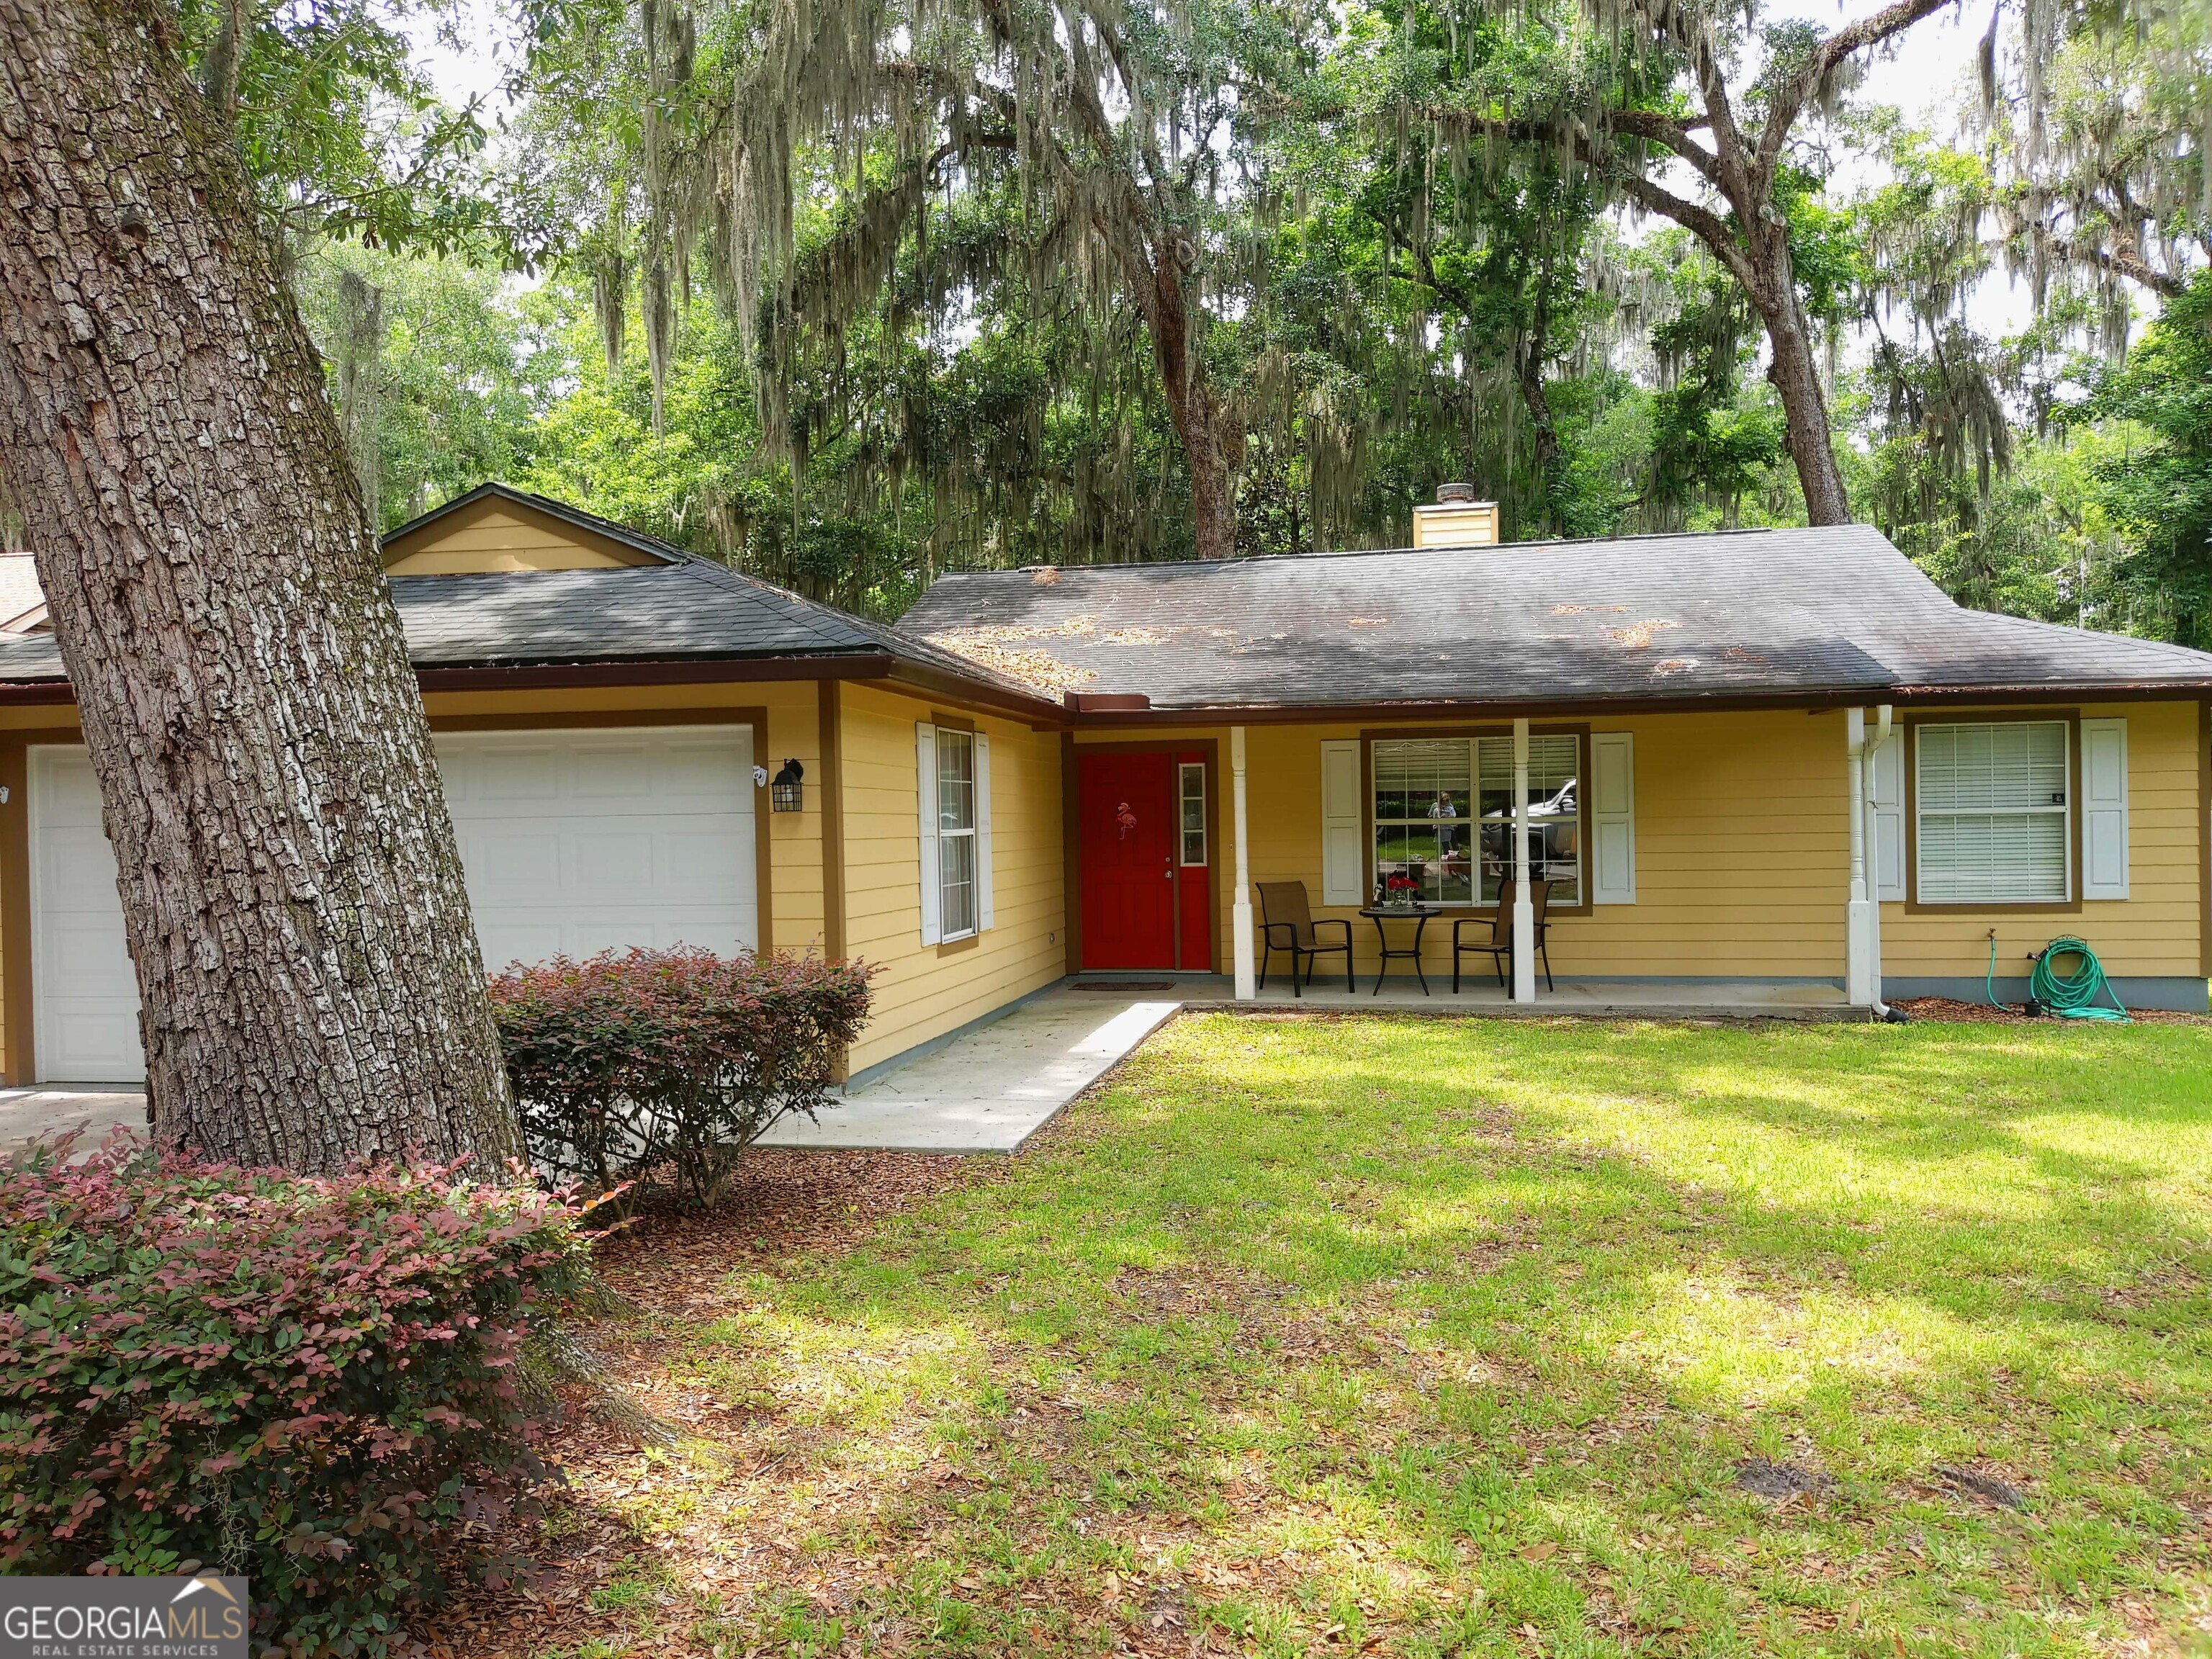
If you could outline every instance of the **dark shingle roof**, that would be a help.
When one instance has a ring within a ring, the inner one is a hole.
[[[1950,689],[2081,690],[2212,687],[2212,655],[2160,643],[1972,611],[1956,605],[1874,528],[1845,526],[1435,550],[948,574],[901,620],[898,632],[1056,690],[1145,694],[1154,709],[1474,702],[1589,703]]]
[[[586,665],[690,659],[738,663],[788,658],[888,657],[1034,703],[1036,690],[957,656],[662,544],[649,544],[663,563],[562,571],[399,577],[390,583],[416,669]],[[43,633],[0,639],[0,686],[49,684],[65,679],[55,637]]]

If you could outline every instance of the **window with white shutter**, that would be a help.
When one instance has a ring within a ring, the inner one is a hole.
[[[1590,738],[1590,834],[1592,848],[1592,902],[1598,904],[1631,904],[1636,900],[1632,734],[1595,732]]]
[[[1356,738],[1321,742],[1321,782],[1322,842],[1323,904],[1335,906],[1358,906],[1366,902],[1362,836],[1360,743]]]
[[[2125,900],[2129,896],[2129,837],[2127,722],[2123,718],[2081,720],[2083,866],[2081,895],[2085,900]]]
[[[1451,907],[1495,902],[1513,867],[1513,738],[1504,736],[1375,740],[1370,750],[1374,881],[1402,878],[1425,902]],[[1531,856],[1534,877],[1550,882],[1549,903],[1557,909],[1582,904],[1583,804],[1580,738],[1572,734],[1538,734],[1530,740],[1528,769]]]
[[[2068,724],[2062,720],[1920,725],[1914,732],[1916,893],[1921,903],[2064,902],[2073,891]]]
[[[921,721],[916,727],[921,937],[927,945],[968,938],[993,925],[992,842],[989,738],[983,734]]]

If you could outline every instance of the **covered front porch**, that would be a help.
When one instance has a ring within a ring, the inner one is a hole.
[[[1895,772],[1874,775],[1896,728],[1887,710],[1799,708],[1690,714],[1565,710],[1547,716],[1324,719],[1078,736],[1068,745],[1070,969],[1092,981],[1176,972],[1183,1000],[1643,1014],[1784,1015],[1879,1006],[1875,868],[1899,859]],[[1292,994],[1292,934],[1333,949]]]

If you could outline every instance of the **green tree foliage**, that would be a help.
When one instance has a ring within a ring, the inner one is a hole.
[[[2113,447],[2098,459],[2094,472],[2100,503],[2130,544],[2118,574],[2140,629],[2201,647],[2212,647],[2212,272],[2201,271],[2148,329],[2124,368],[2105,379],[2087,407],[2092,416],[2135,424],[2147,437]]]
[[[489,478],[515,477],[540,441],[537,425],[563,363],[545,338],[547,307],[524,302],[498,270],[449,258],[392,254],[354,243],[324,241],[301,258],[294,276],[310,329],[331,369],[333,393],[372,511],[387,529]]]

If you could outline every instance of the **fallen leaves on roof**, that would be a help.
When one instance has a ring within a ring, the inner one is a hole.
[[[1615,643],[1629,648],[1643,648],[1650,646],[1656,635],[1663,631],[1678,629],[1680,625],[1678,622],[1664,619],[1648,619],[1606,630],[1607,635]]]
[[[1060,573],[1056,567],[1042,567],[1034,571],[1031,576],[1031,585],[1038,586],[1053,586],[1058,585],[1060,580]]]
[[[947,630],[927,636],[928,643],[1031,688],[1060,697],[1095,683],[1096,671],[1060,659],[1049,651],[1026,644],[1036,640],[1090,638],[1098,635],[1098,617],[1086,613],[1049,626],[1019,624],[978,625]]]
[[[1687,658],[1671,658],[1659,661],[1653,665],[1652,672],[1656,675],[1665,676],[1692,670],[1698,666],[1697,659]]]

